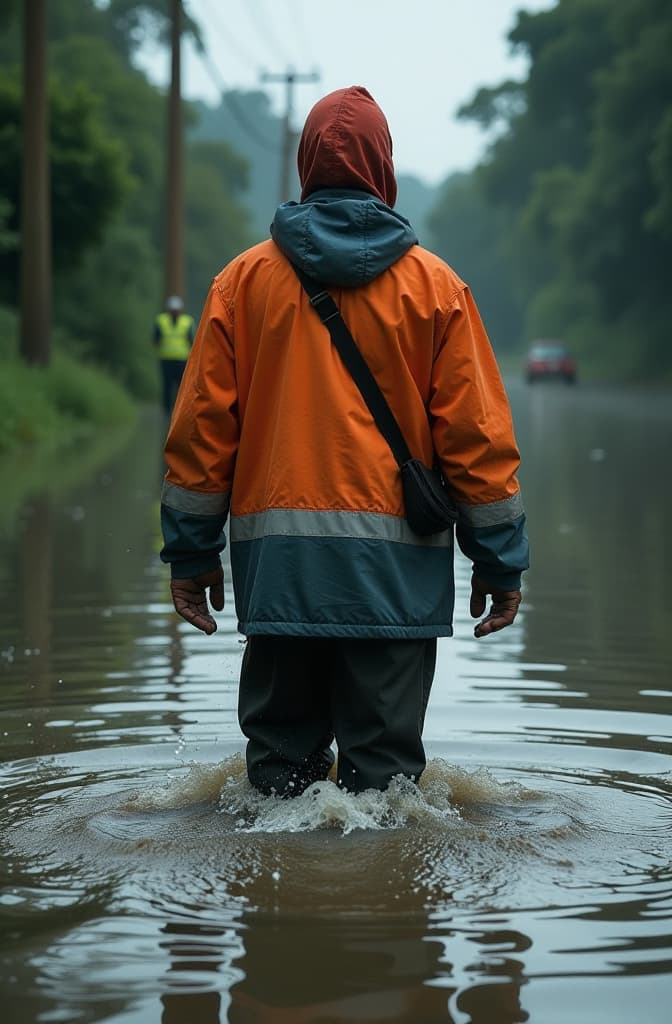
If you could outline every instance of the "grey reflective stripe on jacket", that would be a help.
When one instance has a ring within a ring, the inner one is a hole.
[[[229,506],[230,496],[230,491],[218,493],[204,493],[187,490],[164,480],[161,498],[162,504],[177,511],[198,515],[227,515]]]
[[[420,537],[412,531],[405,519],[387,514],[337,510],[270,509],[260,513],[238,517],[234,515],[231,520],[231,542],[253,540],[272,535],[316,537],[336,537],[369,540],[377,540],[428,547],[452,547],[452,535],[448,531],[428,537]]]
[[[487,504],[478,505],[458,504],[458,514],[460,523],[469,526],[479,528],[511,523],[524,513],[523,503],[521,493],[519,492],[511,497]]]

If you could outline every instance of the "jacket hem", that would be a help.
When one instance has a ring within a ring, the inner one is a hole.
[[[440,637],[453,637],[453,626],[448,624],[434,624],[418,626],[392,625],[372,625],[300,622],[279,622],[259,620],[260,621],[238,622],[238,631],[246,636],[263,635],[340,637],[345,638],[351,637],[393,639],[428,639]]]

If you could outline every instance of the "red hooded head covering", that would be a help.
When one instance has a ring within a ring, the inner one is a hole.
[[[301,201],[320,188],[347,188],[365,191],[375,196],[392,208],[396,201],[397,189],[392,158],[392,142],[386,118],[367,90],[359,85],[332,92],[317,102],[308,115],[300,140],[298,152],[298,170],[302,188]]]

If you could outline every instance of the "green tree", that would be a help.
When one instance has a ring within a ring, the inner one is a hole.
[[[157,390],[155,362],[151,331],[156,308],[155,298],[160,288],[160,274],[156,251],[145,231],[119,218],[108,230],[101,244],[89,250],[77,268],[68,274],[62,286],[55,290],[55,318],[64,333],[62,345],[78,358],[106,368],[134,394],[145,399],[154,397]]]
[[[249,181],[241,201],[248,208],[254,241],[266,238],[277,204],[282,146],[282,120],[273,114],[268,95],[260,90],[249,92],[231,90],[223,94],[219,105],[215,108],[199,101],[195,106],[197,117],[187,132],[188,138],[196,142],[227,142],[236,152],[247,157],[249,169]],[[298,178],[295,184],[298,192]]]
[[[161,45],[167,24],[167,0],[130,1],[62,0],[48,5],[48,34],[51,77],[54,232],[56,285],[54,297],[55,342],[84,360],[100,364],[142,397],[155,393],[155,353],[151,341],[152,323],[163,299],[161,281],[163,220],[165,95],[132,64],[139,46]],[[233,255],[250,244],[250,229],[242,198],[247,187],[248,164],[221,138],[216,145],[187,144],[186,248],[190,311],[197,316],[211,277]],[[0,59],[7,70],[0,79],[0,301],[14,303],[18,236],[18,159],[20,138],[19,31],[20,0],[7,0],[0,12]],[[195,128],[199,115],[194,104],[185,103],[186,124]],[[184,29],[197,39],[198,26],[186,19]]]
[[[97,98],[97,117],[104,135],[124,148],[132,181],[123,205],[123,214],[133,225],[145,227],[158,247],[160,236],[161,199],[163,192],[163,129],[165,101],[160,91],[149,83],[141,72],[127,65],[123,57],[112,49],[103,38],[74,34],[54,43],[51,49],[51,62],[58,76],[71,82],[81,83],[94,90]]]
[[[170,25],[170,10],[168,0],[109,0],[109,4],[104,10],[108,37],[126,57],[130,61],[137,50],[142,46],[157,40],[163,45],[169,45]],[[202,40],[199,25],[182,5],[182,35],[190,37],[198,49],[202,49]],[[69,0],[70,3],[81,3],[83,0]]]
[[[187,302],[191,311],[200,312],[212,277],[231,259],[250,244],[250,230],[248,221],[237,202],[237,198],[247,186],[247,163],[225,143],[209,142],[194,142],[187,147],[186,180],[187,231],[186,236]]]
[[[113,217],[130,185],[123,146],[105,136],[96,117],[97,106],[95,97],[82,86],[70,89],[53,80],[50,86],[50,145],[53,247],[55,268],[75,265],[88,247],[101,240],[106,225]],[[13,79],[1,78],[0,86],[0,195],[12,210],[6,222],[9,232],[18,232],[20,223],[21,100],[19,84]],[[14,305],[17,297],[18,269],[17,249],[11,248],[0,254],[1,298]]]
[[[560,0],[554,8],[534,14],[521,13],[508,38],[531,59],[527,80],[481,91],[460,112],[496,133],[477,175],[489,202],[511,215],[509,256],[518,266],[520,298],[527,307],[527,333],[563,333],[583,349],[589,363],[612,374],[638,376],[665,368],[672,373],[672,354],[666,340],[672,304],[667,278],[672,250],[672,50],[672,8],[662,0],[617,5],[605,0]]]
[[[440,189],[436,202],[428,216],[431,233],[431,243],[436,252],[444,258],[466,282],[473,292],[494,347],[499,351],[509,350],[519,344],[522,325],[522,313],[517,295],[517,283],[515,267],[507,257],[511,216],[508,211],[489,202],[483,191],[479,178],[472,174],[456,174],[448,179]]]
[[[9,227],[9,222],[14,220],[12,203],[4,197],[0,199],[0,254],[16,250],[18,243],[18,233]]]

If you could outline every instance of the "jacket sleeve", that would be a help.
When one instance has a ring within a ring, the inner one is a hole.
[[[226,542],[223,532],[227,517],[239,436],[238,407],[231,316],[215,281],[208,296],[178,394],[165,447],[167,469],[161,497],[161,517],[164,545],[160,554],[162,561],[170,564],[173,577],[190,578],[216,567]]]
[[[473,563],[474,573],[488,583],[505,590],[520,589],[521,574],[529,565],[529,550],[524,509],[516,474],[520,462],[508,401],[494,355],[475,303],[468,289],[463,287],[455,296],[441,329],[433,370],[429,408],[434,444],[446,480],[458,508],[456,536],[461,550]]]

